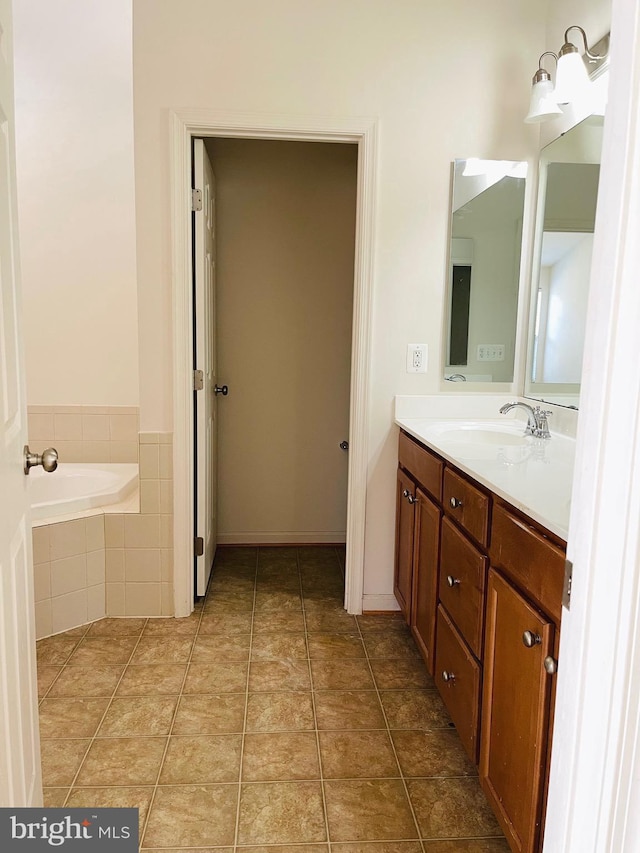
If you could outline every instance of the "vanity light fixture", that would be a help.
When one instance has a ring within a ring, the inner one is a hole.
[[[558,60],[557,54],[547,51],[540,56],[538,69],[532,80],[532,90],[529,111],[525,119],[525,123],[537,123],[551,120],[562,113],[554,96],[554,88],[550,73],[542,65],[542,61],[545,56],[553,56],[557,64]]]
[[[560,50],[558,55],[555,97],[558,104],[565,104],[581,98],[584,94],[589,92],[591,84],[585,61],[581,56],[577,47],[568,41],[569,33],[573,28],[581,33],[584,44],[586,61],[590,63],[594,63],[605,58],[607,54],[592,53],[589,49],[585,31],[581,27],[574,25],[565,30],[564,43]]]

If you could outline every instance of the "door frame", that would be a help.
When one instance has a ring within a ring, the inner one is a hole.
[[[308,117],[255,114],[208,110],[177,110],[170,113],[170,165],[173,328],[173,384],[174,534],[174,600],[176,616],[186,616],[192,611],[194,595],[193,562],[194,557],[193,526],[194,504],[192,463],[184,463],[194,458],[193,423],[193,367],[191,209],[191,137],[216,137],[344,143],[356,143],[358,147],[350,406],[345,585],[345,608],[352,614],[361,614],[364,582],[365,515],[368,465],[369,397],[375,226],[377,119],[365,117]]]

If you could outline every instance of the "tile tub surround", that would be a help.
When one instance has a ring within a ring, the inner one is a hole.
[[[79,518],[62,520],[49,524],[45,520],[34,523],[33,534],[37,637],[41,638],[77,627],[105,616],[120,617],[173,617],[173,522],[172,433],[140,433],[139,494],[123,503],[81,513]]]
[[[42,641],[38,646],[42,748],[46,806],[139,806],[143,850],[252,849],[266,845],[314,845],[314,853],[329,853],[329,843],[343,853],[454,853],[509,853],[441,701],[400,616],[351,617],[342,608],[343,580],[339,548],[220,548],[206,600],[186,620],[106,619],[85,629]]]
[[[54,446],[58,451],[61,460],[68,462],[138,462],[139,411],[138,407],[119,406],[115,407],[75,405],[63,406],[50,406],[30,405],[28,409],[28,427],[29,445],[34,452],[40,452],[47,447]]]

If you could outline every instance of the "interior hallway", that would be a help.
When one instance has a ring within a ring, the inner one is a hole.
[[[287,548],[220,548],[206,599],[188,619],[108,619],[37,643],[45,804],[51,806],[134,806],[139,808],[143,849],[226,848],[298,845],[298,853],[329,853],[328,843],[343,853],[508,853],[508,849],[440,699],[403,621],[398,615],[351,617],[342,609],[344,548],[322,547]]]

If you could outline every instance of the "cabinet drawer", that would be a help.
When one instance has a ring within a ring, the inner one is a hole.
[[[493,566],[500,569],[525,590],[527,595],[559,624],[561,616],[565,558],[565,551],[552,542],[533,526],[509,512],[502,506],[496,503],[493,512],[491,531],[490,561]]]
[[[443,607],[439,604],[437,624],[436,665],[435,679],[440,693],[455,725],[464,747],[471,760],[477,764],[480,691],[481,672],[480,666],[469,651],[444,611]]]
[[[450,517],[455,519],[474,539],[482,545],[486,546],[488,541],[490,497],[448,467],[444,470],[443,499],[444,510]]]
[[[483,628],[484,598],[487,558],[474,547],[471,542],[445,517],[442,522],[440,571],[439,576],[439,598],[478,660],[481,656]]]
[[[444,462],[401,431],[399,439],[399,465],[411,473],[424,489],[438,501],[442,501],[442,474],[444,466]]]

